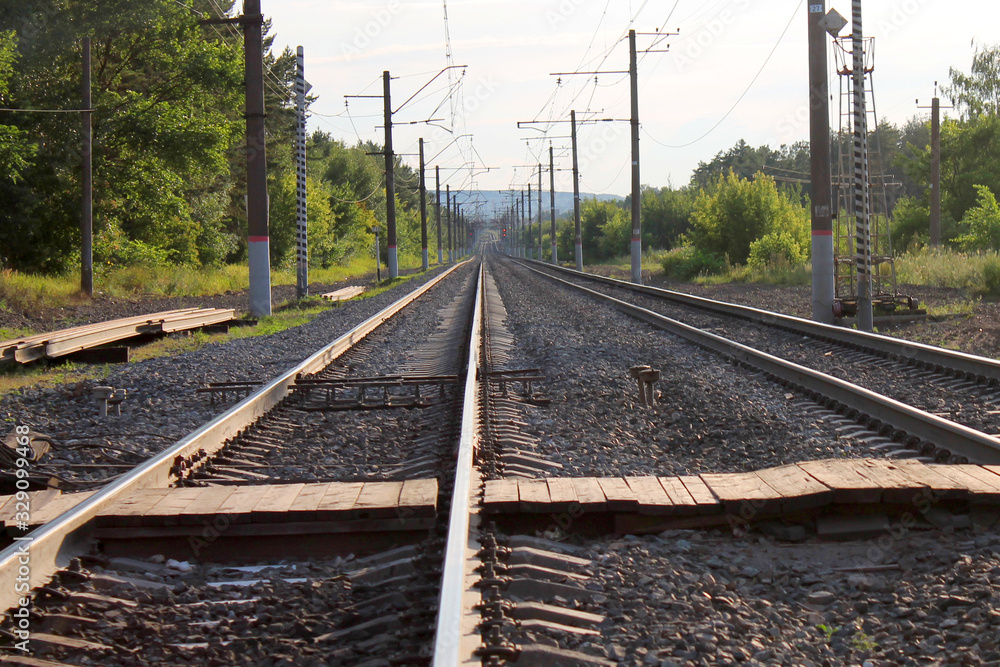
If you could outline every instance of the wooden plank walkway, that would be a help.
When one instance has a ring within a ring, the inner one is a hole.
[[[280,525],[300,524],[302,531],[309,530],[308,523],[380,520],[389,529],[411,529],[436,516],[438,489],[437,480],[432,478],[402,482],[343,482],[303,484],[188,487],[137,491],[99,513],[96,520],[97,529],[167,528],[200,530],[205,523],[220,522],[258,527],[259,532],[266,533]],[[60,494],[49,490],[28,493],[27,525],[33,527],[46,523],[90,497],[94,492]],[[9,530],[17,528],[23,518],[16,513],[25,509],[9,496],[0,496],[0,519]]]
[[[144,334],[168,333],[226,322],[235,319],[235,310],[210,308],[185,308],[79,326],[0,342],[0,359],[27,363],[44,357],[53,358]]]
[[[1000,504],[1000,466],[925,464],[913,460],[838,459],[806,462],[746,473],[708,473],[697,476],[665,477],[562,478],[545,480],[518,478],[487,481],[484,490],[484,511],[493,514],[547,514],[563,512],[629,514],[665,517],[686,517],[724,514],[766,516],[794,513],[830,505],[859,504],[902,505],[912,503],[922,495],[936,499],[965,501],[984,504]]]

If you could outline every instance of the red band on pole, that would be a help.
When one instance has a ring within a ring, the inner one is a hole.
[[[251,243],[269,242],[269,236],[249,236],[247,240]]]
[[[834,231],[830,230],[813,230],[812,233],[813,236],[832,236]]]

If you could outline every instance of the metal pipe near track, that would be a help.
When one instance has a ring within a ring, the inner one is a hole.
[[[549,270],[553,270],[655,297],[715,312],[783,328],[814,337],[842,343],[916,361],[937,368],[946,369],[982,380],[1000,383],[1000,361],[873,333],[844,328],[746,306],[723,302],[655,287],[639,285],[607,277],[579,272],[561,266],[532,262]]]
[[[719,353],[788,382],[807,392],[815,392],[916,437],[983,464],[1000,464],[1000,440],[976,430],[936,416],[850,383],[779,358],[717,335],[696,328],[646,309],[572,283],[530,267],[525,267],[532,272],[610,303],[627,314],[682,337],[696,344]]]
[[[473,529],[478,516],[473,510],[479,492],[474,463],[474,454],[476,443],[476,428],[479,412],[479,368],[482,330],[483,276],[485,268],[481,264],[477,287],[477,295],[470,339],[461,427],[454,486],[452,495],[439,601],[433,659],[434,667],[454,667],[458,665],[483,663],[474,654],[480,642],[475,639],[474,631],[482,616],[472,608],[479,591],[473,586],[479,577],[472,569],[472,556],[479,551],[478,539]]]
[[[311,373],[327,365],[401,310],[438,284],[463,264],[459,264],[389,306],[334,341],[222,414],[208,422],[167,449],[141,464],[121,478],[51,521],[39,527],[0,552],[0,610],[11,609],[32,589],[45,583],[90,541],[91,520],[102,510],[135,490],[169,486],[170,470],[178,457],[185,457],[201,450],[211,454],[219,450],[227,440],[279,403],[287,394],[298,375]],[[19,574],[19,567],[27,562],[28,575]]]

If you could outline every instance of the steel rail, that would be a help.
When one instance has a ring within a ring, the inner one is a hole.
[[[0,552],[0,611],[19,605],[19,599],[28,596],[28,591],[46,583],[56,571],[68,565],[69,559],[90,543],[91,521],[100,511],[136,490],[147,488],[166,488],[171,480],[171,469],[176,459],[187,457],[201,450],[210,455],[221,449],[226,441],[271,409],[287,396],[298,375],[312,373],[326,366],[388,320],[394,315],[438,284],[465,263],[458,264],[418,289],[408,294],[338,338],[280,376],[268,382],[258,390],[230,409],[206,423],[168,448],[144,462],[119,479],[49,522],[39,527]],[[27,575],[19,574],[19,566],[26,566]]]
[[[483,321],[482,315],[485,266],[480,264],[474,315],[471,330],[468,363],[464,386],[463,410],[454,486],[451,500],[447,539],[441,582],[433,657],[434,667],[453,667],[464,664],[482,664],[474,653],[479,644],[478,640],[473,640],[473,633],[481,617],[472,607],[475,592],[474,583],[478,577],[472,569],[471,556],[479,552],[478,540],[474,530],[476,516],[473,511],[480,488],[472,484],[475,473],[474,453],[477,441],[477,424],[479,412],[479,371]]]
[[[877,334],[820,323],[805,319],[764,310],[705,298],[655,287],[639,285],[611,278],[580,272],[568,268],[530,260],[515,260],[525,264],[531,263],[552,270],[663,299],[727,315],[782,328],[821,339],[877,351],[893,357],[913,360],[932,367],[936,370],[947,369],[979,381],[989,381],[994,384],[1000,383],[1000,361],[961,352]]]
[[[526,266],[528,270],[567,286],[613,304],[619,309],[658,328],[664,329],[694,343],[792,384],[806,392],[821,395],[888,425],[976,462],[986,464],[1000,463],[1000,440],[976,430],[926,412],[853,384],[774,356],[728,339],[696,328],[652,311],[561,279],[542,271]]]

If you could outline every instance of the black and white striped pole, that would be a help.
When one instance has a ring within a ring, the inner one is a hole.
[[[427,216],[424,153],[424,141],[422,137],[419,140],[419,186],[421,229],[422,265],[422,271],[427,271],[429,266],[428,247]]]
[[[855,173],[854,204],[856,223],[856,238],[857,316],[858,330],[873,331],[873,322],[869,212],[869,191],[867,161],[867,137],[864,53],[861,0],[853,0],[852,9],[853,29],[852,34],[853,66],[854,140],[854,159]]]
[[[298,45],[295,85],[297,116],[297,134],[295,150],[296,173],[297,181],[296,189],[297,205],[296,213],[297,233],[297,275],[296,292],[298,299],[308,295],[308,253],[307,230],[307,162],[306,125],[306,111],[305,98],[308,87],[304,75],[304,48]]]
[[[443,265],[442,225],[441,211],[440,168],[436,164],[435,169],[436,201],[436,213],[437,257],[438,265]]]

